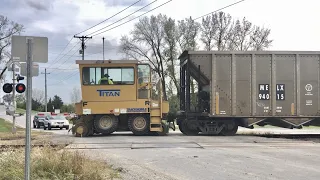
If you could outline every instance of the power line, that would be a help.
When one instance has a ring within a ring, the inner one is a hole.
[[[54,61],[54,62],[51,63],[53,63],[56,62],[58,58],[62,53],[69,45],[73,39],[73,37],[71,37],[71,38],[67,44],[61,52]]]
[[[139,0],[129,6],[122,10],[110,17],[106,19],[95,25],[91,27],[76,34],[74,35],[77,35],[86,31],[97,26],[110,19],[114,17],[119,14],[128,9],[136,4],[142,0]]]
[[[79,42],[75,44],[67,53],[67,55],[70,51],[71,53],[71,49],[72,51],[79,43]],[[70,55],[68,59],[69,59],[75,55],[75,53],[79,51],[81,49],[78,49],[74,54]],[[57,62],[63,58],[66,54],[65,55],[61,57],[58,61],[55,62]],[[48,68],[51,67],[50,65]],[[51,70],[50,74],[52,72]],[[59,67],[60,67],[60,66],[59,65]]]
[[[134,18],[123,23],[111,28],[104,31],[91,36],[95,36],[111,30],[122,25],[132,21],[156,9],[172,1],[173,0],[170,0],[166,2],[146,12]],[[236,2],[226,6],[214,11],[201,16],[194,19],[195,20],[199,19],[205,16],[209,15],[213,13],[227,8],[233,6],[242,2],[246,0],[242,0],[237,2]],[[67,76],[67,78],[62,80],[62,81],[70,78],[75,75],[76,75],[77,71],[76,73],[69,76]],[[132,14],[128,15],[129,16]],[[142,7],[141,9],[143,9]]]
[[[245,1],[246,0],[241,0],[239,1],[238,1],[229,5],[226,6],[214,11],[201,16],[194,19],[192,20],[196,20],[201,18],[205,16],[211,15],[211,14],[216,12],[227,8],[233,6],[237,4]]]
[[[145,8],[148,6],[149,6],[157,1],[158,0],[154,0],[154,1],[137,10],[132,13],[128,15],[123,18],[122,18],[115,22],[106,26],[95,31],[87,35],[95,34],[93,33],[95,33],[106,28],[111,26],[112,25],[117,23],[118,22],[119,22],[128,17]]]
[[[59,68],[60,67],[68,61],[66,60],[69,60],[73,55],[74,57],[74,54],[78,52],[78,50],[82,49],[80,48],[75,52],[74,53],[71,57],[66,59],[62,64],[59,64],[61,65],[56,68]],[[86,42],[88,39],[85,40],[85,41]]]
[[[53,62],[51,63],[53,64],[47,67],[50,67],[55,64],[59,61],[64,57],[76,47],[80,42],[77,43],[65,54],[59,59],[57,61],[57,59]],[[74,54],[68,57],[71,58],[73,55],[74,57],[75,52]]]
[[[129,22],[134,20],[135,19],[136,19],[158,8],[159,8],[164,5],[172,1],[173,0],[170,0],[166,2],[146,12],[132,19],[125,22],[114,27],[100,33],[96,34],[97,35],[102,33],[113,29]],[[77,74],[78,72],[75,73],[69,76],[67,76],[67,78],[60,81],[66,80]],[[93,35],[91,36],[96,36],[94,35]],[[52,85],[57,85],[55,84],[54,84]]]
[[[79,68],[77,68],[63,69],[59,68],[52,68],[42,67],[38,67],[44,69],[49,69],[62,70],[74,70]]]
[[[76,72],[68,76],[65,76],[67,77],[61,80],[56,83],[49,85],[50,86],[59,85],[61,81],[62,82],[65,80],[69,79],[74,76],[80,73]]]
[[[170,0],[166,2],[148,11],[132,19],[118,25],[114,27],[108,29],[99,33],[93,35],[91,36],[95,36],[111,30],[122,25],[123,25],[136,19],[154,10],[172,1],[173,0]]]

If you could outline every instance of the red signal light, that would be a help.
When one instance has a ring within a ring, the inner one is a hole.
[[[19,82],[16,86],[16,90],[18,93],[22,93],[26,91],[25,90],[26,88],[24,84],[20,83]]]

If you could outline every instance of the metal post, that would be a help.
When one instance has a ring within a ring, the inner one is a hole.
[[[47,112],[47,72],[45,67],[45,112]]]
[[[82,60],[84,60],[84,56],[85,42],[84,43],[85,39],[92,39],[92,35],[91,37],[83,36],[75,36],[74,34],[74,38],[79,38],[80,39],[82,43],[81,42],[82,56]]]
[[[104,51],[104,40],[105,38],[103,36],[102,40],[103,38],[103,60],[105,60]]]
[[[82,46],[82,60],[84,60],[84,54],[85,44],[83,39],[82,43],[81,48]]]
[[[27,86],[26,88],[27,92],[26,111],[26,133],[25,160],[25,180],[29,180],[30,178],[30,156],[31,146],[30,148],[31,140],[31,133],[30,135],[31,127],[31,119],[32,99],[32,76],[31,72],[32,64],[32,39],[27,39],[27,45],[28,49],[27,56],[27,63],[26,61],[27,67]]]
[[[16,132],[16,125],[15,116],[16,104],[15,91],[16,81],[15,74],[16,76],[15,68],[15,64],[13,61],[12,67],[13,75],[12,73],[13,80],[12,78],[13,82],[13,86],[12,97],[14,110],[13,113],[13,118],[12,116],[13,120],[12,133],[15,134]]]
[[[46,69],[45,67],[45,72],[40,74],[45,74],[45,112],[47,112],[47,74],[49,74],[51,73],[47,73]]]

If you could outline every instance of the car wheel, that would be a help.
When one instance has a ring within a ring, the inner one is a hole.
[[[33,124],[33,128],[36,128],[36,126],[34,122]]]
[[[51,130],[51,126],[52,125],[48,124],[48,130]]]
[[[44,130],[46,130],[47,129],[45,125],[44,126]]]
[[[36,128],[39,129],[40,127],[40,123],[37,123],[37,124]]]
[[[66,130],[69,130],[69,127],[66,127]]]

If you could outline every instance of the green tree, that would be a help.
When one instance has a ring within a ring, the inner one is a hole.
[[[48,112],[54,112],[52,100],[50,97],[47,104],[47,108]]]
[[[61,109],[62,105],[63,107],[63,102],[61,98],[57,95],[56,94],[53,98],[52,103],[54,109]]]
[[[62,112],[66,112],[70,113],[75,111],[75,108],[73,104],[64,104],[63,106],[62,104],[61,111]]]

